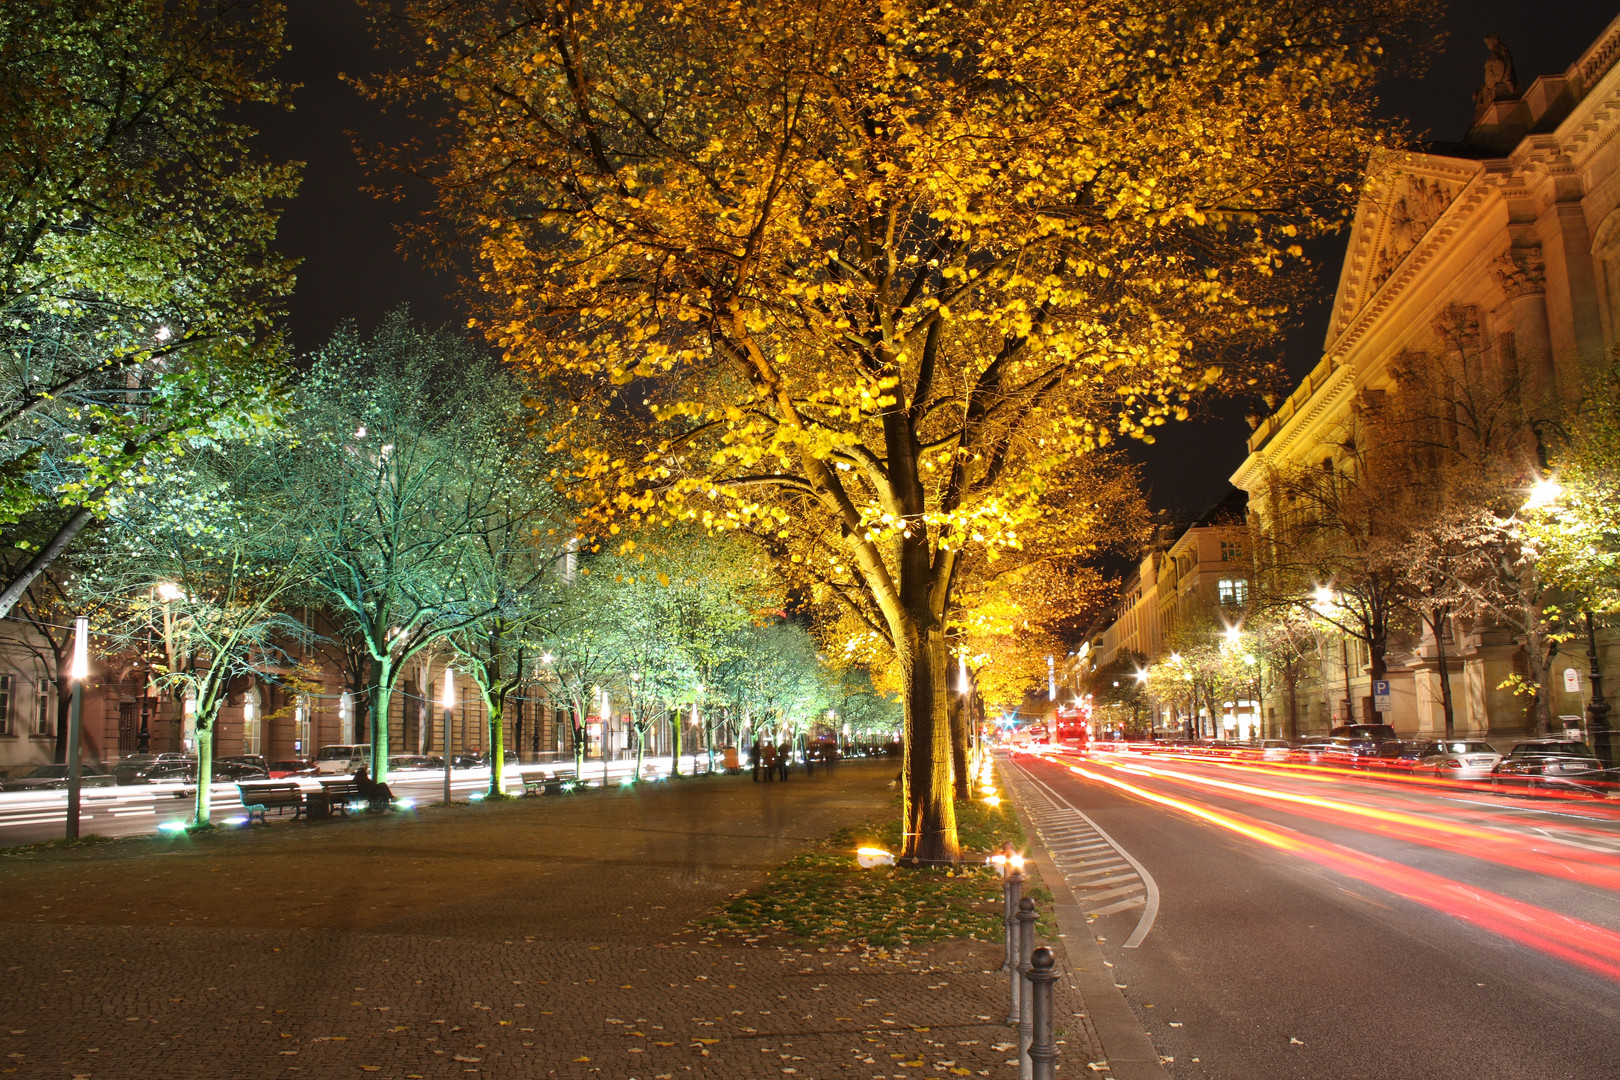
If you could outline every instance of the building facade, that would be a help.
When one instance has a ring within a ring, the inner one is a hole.
[[[1475,99],[1475,121],[1462,144],[1381,156],[1371,163],[1365,194],[1355,215],[1322,356],[1304,382],[1252,431],[1246,459],[1231,479],[1246,492],[1262,532],[1274,526],[1279,513],[1276,477],[1332,458],[1360,408],[1401,390],[1397,374],[1404,365],[1460,349],[1501,385],[1514,385],[1528,417],[1549,416],[1580,393],[1585,374],[1620,345],[1620,72],[1620,23],[1618,18],[1568,70],[1521,85],[1496,56]],[[1406,734],[1443,731],[1440,679],[1450,680],[1458,728],[1469,733],[1520,731],[1527,726],[1526,703],[1502,685],[1525,668],[1523,651],[1509,633],[1486,628],[1460,635],[1453,645],[1457,660],[1440,671],[1432,642],[1412,641],[1389,656],[1392,703],[1387,718]],[[1364,659],[1351,641],[1344,662],[1345,688],[1318,687],[1338,720],[1374,721]],[[1555,660],[1553,714],[1579,715],[1584,691],[1566,692],[1562,668],[1587,666],[1583,655]]]

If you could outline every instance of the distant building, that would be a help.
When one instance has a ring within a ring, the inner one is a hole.
[[[1457,347],[1439,328],[1468,335],[1467,346],[1490,371],[1510,375],[1523,394],[1545,401],[1568,400],[1581,387],[1583,371],[1620,345],[1620,72],[1620,18],[1564,73],[1539,77],[1521,92],[1500,42],[1493,49],[1475,103],[1475,122],[1462,144],[1382,156],[1370,164],[1369,183],[1354,220],[1321,360],[1293,393],[1252,431],[1246,460],[1232,477],[1264,530],[1276,519],[1274,477],[1324,459],[1360,405],[1400,390],[1391,374],[1398,361]],[[1408,734],[1442,729],[1439,679],[1451,679],[1459,729],[1476,733],[1524,728],[1526,704],[1499,686],[1525,664],[1519,645],[1503,632],[1484,630],[1454,643],[1459,662],[1443,674],[1421,641],[1390,657],[1394,725]],[[1352,641],[1346,651],[1348,689],[1327,693],[1337,718],[1374,722],[1363,654]],[[1567,692],[1555,676],[1553,714],[1580,714],[1582,694]],[[1559,664],[1584,667],[1584,659],[1569,657]]]

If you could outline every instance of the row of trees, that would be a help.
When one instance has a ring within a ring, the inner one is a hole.
[[[455,668],[474,682],[487,712],[493,796],[502,791],[506,705],[513,694],[542,683],[569,706],[576,753],[583,753],[585,716],[605,710],[604,692],[629,722],[640,755],[652,726],[696,705],[712,752],[715,723],[800,732],[834,708],[867,733],[887,712],[854,675],[823,666],[807,629],[782,617],[783,590],[762,550],[744,538],[710,539],[699,531],[641,534],[616,553],[577,551],[567,501],[552,488],[545,437],[532,429],[538,404],[508,368],[449,333],[419,330],[400,311],[368,338],[343,329],[292,384],[279,422],[251,439],[198,446],[141,486],[106,501],[106,519],[25,594],[25,607],[42,623],[60,623],[67,612],[88,612],[116,656],[152,669],[194,731],[200,775],[209,776],[219,710],[251,678],[299,689],[319,679],[322,659],[342,672],[354,702],[357,737],[371,743],[373,775],[386,778],[391,747],[389,705],[406,671],[426,665]],[[198,784],[196,820],[208,821],[208,784]]]

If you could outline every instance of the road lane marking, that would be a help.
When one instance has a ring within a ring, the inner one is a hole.
[[[1102,842],[1098,847],[1109,847],[1134,870],[1147,894],[1142,902],[1144,910],[1136,926],[1121,947],[1134,949],[1139,946],[1153,926],[1159,907],[1160,894],[1157,884],[1144,867],[1086,814],[1049,785],[1009,758],[1006,763],[1013,767],[1021,778],[1036,786],[1037,790],[1051,805],[1051,809],[1025,805],[1044,841],[1043,819],[1055,823],[1063,816],[1058,807],[1062,807],[1085,823]],[[1116,904],[1097,911],[1086,911],[1087,915],[1096,916],[1115,913],[1137,906],[1131,903],[1122,908]],[[1086,895],[1087,902],[1103,898],[1099,895]],[[1059,864],[1058,868],[1061,873],[1065,868]],[[1053,852],[1054,861],[1060,857]],[[1096,859],[1088,865],[1097,865]]]

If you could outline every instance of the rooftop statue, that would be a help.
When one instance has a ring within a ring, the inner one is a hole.
[[[1512,56],[1497,34],[1491,33],[1484,40],[1489,52],[1484,71],[1484,83],[1475,93],[1476,119],[1496,100],[1518,98],[1519,88],[1515,77]]]

